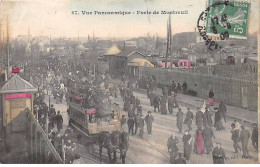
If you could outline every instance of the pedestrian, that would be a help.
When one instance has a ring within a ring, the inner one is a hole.
[[[175,92],[176,92],[176,85],[174,81],[173,80],[170,88],[170,89],[172,93]]]
[[[129,118],[134,119],[135,115],[134,109],[133,111],[130,107],[128,113],[128,118],[131,119]]]
[[[202,131],[201,129],[197,129],[195,133],[195,144],[194,149],[195,153],[200,154],[198,155],[204,154],[205,150],[204,140],[203,138]]]
[[[122,115],[121,124],[121,128],[124,132],[127,128],[126,125],[127,124],[126,117],[125,115]]]
[[[186,164],[186,158],[185,158],[183,153],[178,153],[178,157],[179,158],[175,159],[174,164]]]
[[[209,112],[209,107],[207,107],[206,106],[205,111],[203,114],[203,122],[204,126],[206,124],[209,126],[213,126],[211,115],[210,110]]]
[[[191,112],[189,106],[187,109],[186,117],[184,121],[184,124],[188,124],[187,125],[189,129],[189,131],[193,129],[191,128],[193,117],[193,113]]]
[[[214,127],[215,127],[217,131],[224,130],[225,130],[225,129],[222,123],[222,114],[221,114],[219,109],[217,108],[216,107],[217,112],[215,114],[215,120]]]
[[[136,134],[139,127],[139,123],[141,118],[141,116],[138,112],[135,116],[134,122],[135,130],[135,134]]]
[[[189,135],[189,130],[186,130],[185,133],[182,138],[183,143],[184,147],[184,156],[188,161],[190,158],[190,157],[192,149],[192,145],[191,141],[192,143],[192,138],[190,134]]]
[[[181,108],[179,108],[177,114],[176,113],[177,121],[177,127],[179,131],[179,133],[182,133],[182,129],[183,117],[183,111],[182,113]]]
[[[60,94],[60,103],[62,103],[63,97],[64,95],[62,91]]]
[[[47,128],[45,127],[46,125],[46,119],[44,115],[45,114],[41,114],[39,119],[39,123],[44,130]]]
[[[215,143],[217,144],[217,147],[215,147],[212,153],[213,159],[213,164],[224,164],[224,159],[226,158],[225,155],[225,151],[222,149],[221,144],[220,142]]]
[[[134,118],[129,118],[127,122],[128,126],[128,133],[132,132],[132,135],[134,135]]]
[[[198,129],[202,129],[203,121],[203,114],[200,108],[197,108],[198,110],[196,114],[196,124]]]
[[[51,128],[54,128],[55,122],[56,112],[54,106],[53,108],[53,104],[52,103],[48,116],[49,116],[49,120],[50,122],[49,123]]]
[[[254,125],[254,127],[252,132],[251,141],[252,139],[252,144],[256,151],[257,153],[258,149],[258,128],[257,130],[258,127],[256,122]]]
[[[167,100],[165,96],[164,95],[161,99],[160,106],[161,104],[161,114],[163,115],[167,115],[166,103],[166,99]]]
[[[235,126],[235,123],[232,123],[231,126],[232,127],[231,134],[232,132],[231,138],[233,141],[233,146],[235,150],[235,153],[238,153],[238,150],[241,151],[241,149],[239,145],[239,139],[240,137],[239,132],[239,128]]]
[[[151,115],[151,111],[148,111],[148,114],[145,118],[145,120],[147,127],[148,134],[152,134],[152,124],[154,120],[153,116]]]
[[[139,122],[139,126],[138,124],[140,131],[139,137],[143,139],[144,127],[144,117],[142,114]]]
[[[168,96],[168,91],[169,91],[167,86],[166,83],[162,89],[162,92],[163,96],[166,96],[164,97]]]
[[[156,95],[152,92],[150,92],[149,97],[151,106],[154,106],[154,99]]]
[[[140,105],[138,106],[137,107],[137,114],[138,112],[141,116],[142,114],[142,106]]]
[[[173,114],[173,109],[174,101],[172,96],[169,96],[168,99],[168,106],[169,114]]]
[[[212,152],[213,147],[212,138],[214,135],[212,130],[211,127],[206,124],[205,123],[205,127],[202,133],[205,147],[206,147],[207,154],[210,154],[211,150]]]
[[[250,137],[250,133],[249,132],[245,127],[246,126],[241,126],[242,129],[240,135],[240,139],[242,146],[242,150],[243,154],[242,158],[247,158],[249,157],[248,148],[248,142]]]
[[[226,114],[227,110],[226,106],[222,100],[219,105],[219,109],[225,122],[226,122]]]
[[[177,93],[181,93],[181,84],[179,82],[177,85],[176,91],[177,89]]]
[[[183,94],[185,94],[187,93],[187,84],[185,80],[182,86],[183,92]]]
[[[158,108],[158,112],[160,112],[160,106],[159,108],[160,104],[160,97],[157,95],[156,95],[153,100],[154,111],[155,113],[157,108]]]
[[[130,99],[127,94],[126,96],[125,94],[124,99],[124,105],[123,110],[127,112],[129,110],[130,106]]]
[[[63,127],[63,118],[61,114],[60,116],[60,112],[59,110],[56,116],[56,122],[58,131],[60,131]]]
[[[170,163],[173,164],[175,159],[176,159],[179,149],[178,148],[179,141],[175,135],[174,131],[168,139],[167,143],[168,151],[170,155]]]
[[[214,105],[214,93],[212,88],[209,93],[209,105],[212,106]]]

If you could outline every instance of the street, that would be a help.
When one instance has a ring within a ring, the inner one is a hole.
[[[179,134],[176,124],[176,116],[177,109],[175,109],[173,115],[162,115],[159,113],[153,113],[153,107],[149,105],[151,104],[145,93],[135,91],[134,96],[140,99],[143,110],[144,117],[148,111],[152,111],[152,115],[154,116],[154,121],[153,125],[152,136],[147,134],[146,124],[144,130],[144,139],[140,139],[138,135],[132,136],[130,133],[129,150],[128,148],[126,163],[141,164],[148,164],[146,163],[155,164],[165,164],[169,163],[169,154],[167,150],[167,141],[173,131],[174,131],[180,142],[178,146],[179,148],[179,152],[183,152],[183,146],[182,139],[183,133]],[[232,153],[234,152],[233,143],[231,139],[231,128],[230,126],[233,121],[232,119],[228,119],[226,123],[222,124],[225,126],[226,130],[220,131],[215,132],[215,128],[213,128],[214,133],[216,138],[213,138],[213,144],[215,148],[217,142],[221,142],[222,146],[225,152],[228,159],[224,162],[230,164],[237,163],[241,163],[245,164],[257,162],[257,153],[254,149],[251,143],[250,139],[248,145],[249,154],[253,157],[249,159],[242,159],[242,151],[238,154]],[[86,151],[83,146],[78,144],[77,147],[77,153],[81,154],[80,163],[99,163],[98,151],[92,155]],[[186,163],[191,164],[209,164],[213,163],[213,159],[211,154],[198,155],[192,152],[190,160]],[[56,111],[60,110],[64,120],[65,128],[68,124],[68,116],[66,111],[67,109],[66,101],[64,99],[62,104],[56,104],[54,99],[51,97],[51,103],[54,104]],[[111,97],[112,102],[118,103],[122,109],[123,107],[123,101],[119,95],[118,98]],[[196,130],[195,119],[193,119],[192,128],[190,132],[193,138]],[[180,106],[185,115],[187,111],[187,106],[181,103]],[[195,116],[196,108],[190,108]],[[187,130],[187,125],[183,125],[183,131]],[[252,132],[252,127],[247,127],[250,133]],[[106,155],[106,151],[104,149],[102,154]],[[122,113],[127,116],[127,112]]]

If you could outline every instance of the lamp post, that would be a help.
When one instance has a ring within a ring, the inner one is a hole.
[[[51,94],[51,90],[48,90],[49,102],[49,110],[47,111],[46,124],[46,129],[47,135],[49,132],[48,131],[48,127],[49,121],[48,114],[50,110],[50,100]],[[48,134],[47,136],[48,138]]]

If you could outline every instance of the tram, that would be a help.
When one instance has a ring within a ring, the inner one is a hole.
[[[83,132],[87,135],[97,135],[102,132],[106,132],[121,131],[121,127],[122,111],[117,103],[111,104],[109,97],[105,92],[100,90],[101,89],[96,89],[90,85],[86,85],[80,82],[76,82],[71,80],[68,81],[67,97],[68,111],[69,119],[69,123]]]

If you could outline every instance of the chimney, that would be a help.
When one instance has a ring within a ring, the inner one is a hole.
[[[125,49],[125,40],[124,42],[124,51]]]

